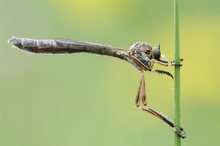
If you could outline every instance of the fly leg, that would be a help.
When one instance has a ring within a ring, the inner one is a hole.
[[[169,76],[173,79],[174,78],[172,74],[170,72],[162,70],[160,70],[156,69],[158,70],[153,70],[151,71],[159,74],[163,74]]]
[[[135,99],[135,103],[138,108],[140,105],[140,103],[141,101],[144,106],[148,105],[147,104],[147,102],[146,98],[147,100],[146,91],[145,84],[144,75],[144,71],[141,71],[141,77],[140,84],[138,88],[137,94]]]
[[[175,61],[168,62],[163,60],[158,60],[152,59],[151,62],[151,66],[152,64],[151,68],[153,68],[153,65],[156,63],[167,67],[170,66],[182,66],[181,61],[182,63],[183,59],[180,59],[180,64],[176,64]],[[173,78],[174,78],[172,74],[170,72],[162,70],[157,70],[159,69],[155,70],[150,70],[153,72],[155,72],[160,74],[164,74],[169,76]]]
[[[148,112],[149,113],[155,116],[163,121],[173,128],[175,132],[179,137],[184,138],[186,137],[186,134],[183,128],[179,127],[178,129],[173,121],[172,121],[166,116],[154,110],[147,106],[142,106],[141,109]]]
[[[135,100],[135,103],[138,108],[142,103],[141,109],[148,112],[149,113],[160,119],[166,123],[173,128],[175,132],[179,137],[184,138],[186,137],[186,135],[182,127],[178,128],[177,128],[174,122],[172,122],[169,118],[162,114],[154,110],[147,106],[147,98],[145,84],[144,74],[144,70],[152,71],[155,72],[163,74],[165,74],[172,77],[173,78],[172,74],[171,74],[168,72],[161,70],[154,70],[156,71],[150,70],[153,68],[153,64],[156,63],[160,64],[164,66],[171,66],[173,62],[169,62],[171,63],[164,61],[152,60],[152,63],[150,67],[145,66],[144,64],[131,54],[133,53],[131,52],[130,51],[129,55],[132,60],[140,67],[141,77],[141,78],[137,93]]]
[[[185,131],[181,127],[179,128],[176,127],[175,123],[170,120],[169,118],[162,114],[158,112],[147,106],[147,98],[145,86],[144,73],[143,69],[141,72],[141,79],[140,83],[136,97],[135,102],[137,107],[139,107],[142,102],[142,106],[140,108],[145,111],[146,111],[151,114],[160,119],[166,123],[173,128],[175,132],[179,137],[184,138],[186,137]]]
[[[157,60],[153,59],[152,62],[159,64],[163,66],[182,66],[181,61],[182,63],[183,59],[180,59],[180,64],[176,64],[175,61],[168,62],[163,60]]]
[[[171,61],[170,64],[173,66],[182,66],[182,64],[181,64],[183,61],[183,59],[180,59],[180,64],[176,64],[175,61]]]

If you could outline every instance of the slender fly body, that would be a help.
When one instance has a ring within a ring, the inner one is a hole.
[[[141,74],[141,78],[137,93],[135,99],[135,105],[143,110],[160,119],[166,123],[173,128],[175,132],[179,137],[184,138],[186,137],[185,131],[181,127],[177,128],[174,122],[173,122],[166,116],[149,107],[147,101],[148,101],[147,97],[145,84],[144,71],[154,72],[156,73],[163,74],[169,76],[173,78],[172,74],[164,70],[153,70],[154,64],[158,64],[164,66],[174,66],[176,65],[181,66],[181,64],[175,64],[175,61],[168,62],[162,59],[163,55],[161,54],[160,45],[157,47],[152,47],[149,43],[143,42],[138,42],[134,44],[130,47],[129,51],[120,48],[116,48],[109,46],[100,44],[81,41],[78,41],[67,39],[42,40],[25,38],[19,38],[13,37],[8,41],[15,46],[23,50],[35,53],[49,53],[54,54],[75,53],[79,53],[83,52],[104,55],[112,56],[126,61],[130,63],[135,66],[137,70],[139,70]],[[182,61],[184,60],[179,60]]]

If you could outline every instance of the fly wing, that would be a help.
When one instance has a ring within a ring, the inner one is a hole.
[[[89,42],[83,41],[79,41],[68,39],[55,39],[56,42],[58,47],[63,48],[67,48],[69,53],[80,52],[87,52],[99,54],[103,54],[105,52],[107,56],[109,54],[110,56],[113,52],[111,51],[114,51],[114,48],[110,46],[100,44],[96,43]]]
[[[86,42],[84,41],[80,41],[69,39],[55,39],[56,43],[64,45],[79,45],[77,46],[89,45],[93,44],[94,46],[95,43]]]
[[[130,54],[129,54],[131,59],[138,65],[141,69],[151,71],[151,69],[145,65],[140,61],[138,60],[140,59],[138,59],[134,56]]]
[[[86,43],[82,41],[77,41],[69,39],[55,39],[56,45],[57,43],[57,48],[64,48],[77,51],[82,51],[83,49],[84,48],[92,45],[89,45],[89,43]]]

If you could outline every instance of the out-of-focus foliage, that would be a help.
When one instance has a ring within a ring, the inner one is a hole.
[[[166,125],[152,116],[134,107],[134,98],[139,82],[140,75],[132,66],[127,63],[115,58],[86,54],[62,55],[35,55],[18,50],[7,44],[7,40],[12,36],[38,38],[69,38],[106,44],[127,49],[136,41],[148,41],[154,46],[160,44],[163,52],[169,60],[173,60],[173,4],[171,0],[69,0],[0,0],[0,111],[0,146],[67,146],[72,145],[85,146],[89,145],[94,146],[119,146],[123,145],[130,146],[136,145],[140,146],[149,145],[172,145],[173,131]],[[182,124],[189,136],[181,143],[188,146],[200,145],[205,146],[210,144],[219,146],[220,115],[219,96],[220,92],[219,88],[220,74],[219,62],[220,46],[219,40],[220,36],[220,0],[186,0],[180,2],[181,57],[185,60],[181,71],[182,103]],[[168,77],[146,72],[147,91],[149,99],[149,105],[173,118],[173,81]],[[157,65],[156,68],[161,68],[173,72],[173,68],[165,68]]]

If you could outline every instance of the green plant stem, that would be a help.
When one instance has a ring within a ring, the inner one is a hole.
[[[179,66],[175,66],[174,73],[174,84],[175,88],[174,93],[174,107],[175,119],[175,123],[178,129],[180,126],[180,120],[181,116],[180,107],[180,68]],[[180,46],[179,29],[179,5],[178,0],[174,0],[174,21],[175,43],[175,62],[176,64],[180,64]],[[174,146],[181,146],[181,138],[174,134]]]

